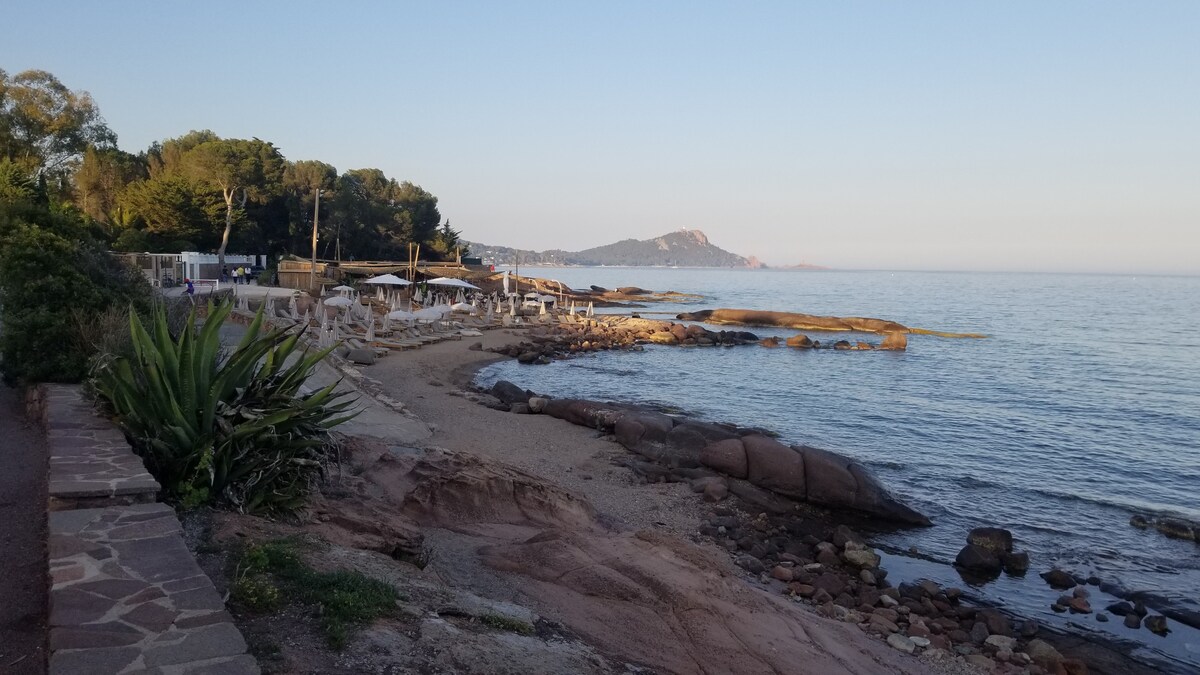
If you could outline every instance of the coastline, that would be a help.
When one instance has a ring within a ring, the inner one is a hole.
[[[572,447],[574,451],[564,454],[546,447],[513,451],[475,447],[481,453],[521,467],[571,490],[584,490],[587,497],[596,503],[598,513],[622,512],[610,522],[617,527],[652,527],[691,539],[693,544],[711,547],[729,557],[710,537],[697,536],[697,528],[703,524],[703,501],[682,483],[645,483],[630,479],[634,472],[623,468],[617,475],[623,496],[610,500],[602,496],[605,490],[595,490],[594,459],[600,456],[610,463],[630,454],[623,447],[597,432],[542,415],[521,415],[488,410],[479,404],[439,391],[445,383],[470,390],[480,370],[506,358],[489,352],[469,350],[470,341],[435,344],[421,365],[402,362],[421,352],[407,353],[400,358],[387,358],[366,371],[389,387],[387,381],[397,377],[417,386],[405,404],[423,420],[460,420],[471,414],[486,414],[490,421],[503,420],[500,437],[510,439],[523,438],[530,434],[540,437],[554,436],[557,448]],[[1062,646],[1063,653],[1094,664],[1093,672],[1149,672],[1149,668],[1116,650],[1094,641],[1094,637],[1050,630],[1044,636],[1053,644]],[[486,331],[481,347],[498,347],[521,338],[524,331]],[[469,444],[470,433],[454,432],[442,438],[440,427],[434,431],[436,441],[451,447]],[[445,382],[436,379],[436,368],[428,368],[431,361],[439,361],[451,371]],[[858,528],[870,519],[852,516],[848,518],[831,517],[825,524],[852,522]],[[653,500],[640,501],[629,510],[629,495],[654,494]],[[742,573],[748,585],[763,586],[755,576]],[[457,399],[471,408],[447,407],[446,403]],[[661,500],[668,500],[669,509],[661,509]],[[437,393],[444,397],[439,404]]]

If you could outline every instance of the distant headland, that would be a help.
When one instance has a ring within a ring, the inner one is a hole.
[[[610,244],[574,252],[557,249],[534,251],[476,243],[468,243],[471,254],[499,264],[518,262],[523,265],[564,266],[699,267],[724,268],[763,268],[768,267],[753,256],[742,256],[715,246],[701,230],[686,228],[646,240],[627,239]],[[811,265],[795,265],[788,268],[821,269]]]

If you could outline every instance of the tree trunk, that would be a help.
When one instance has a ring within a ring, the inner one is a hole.
[[[225,255],[230,237],[233,217],[234,199],[236,188],[231,188],[223,191],[227,207],[225,227],[223,233],[220,246],[218,250],[218,274],[224,273],[225,267]],[[247,200],[247,195],[244,189],[240,205],[244,207]]]

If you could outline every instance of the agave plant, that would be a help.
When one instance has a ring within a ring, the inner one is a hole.
[[[323,471],[331,451],[328,430],[358,414],[349,410],[354,400],[334,391],[338,382],[304,395],[300,389],[315,367],[333,348],[305,353],[299,341],[302,330],[289,336],[284,328],[262,333],[263,314],[260,309],[239,344],[226,355],[221,348],[219,329],[233,307],[230,301],[208,306],[208,318],[199,329],[194,308],[177,338],[170,333],[165,312],[160,306],[154,311],[152,331],[147,331],[135,312],[131,312],[130,325],[134,350],[133,359],[119,358],[96,372],[96,388],[113,406],[121,425],[166,491],[187,506],[210,503],[247,512],[276,512],[296,510]]]

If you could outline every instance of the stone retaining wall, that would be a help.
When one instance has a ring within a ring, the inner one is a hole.
[[[258,674],[258,667],[210,580],[203,573],[183,541],[180,523],[171,507],[155,502],[160,487],[114,425],[99,416],[78,385],[43,385],[29,399],[29,410],[44,424],[50,467],[49,482],[50,674],[193,673]]]

